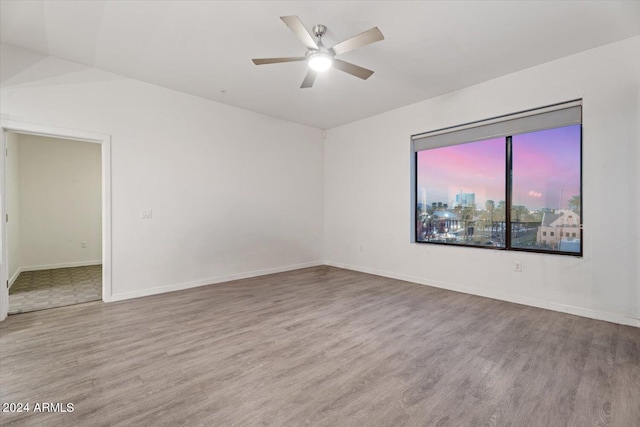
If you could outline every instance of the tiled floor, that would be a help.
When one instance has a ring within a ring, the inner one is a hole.
[[[21,273],[9,291],[9,314],[14,314],[82,303],[101,299],[102,289],[102,265],[89,266],[35,271]]]

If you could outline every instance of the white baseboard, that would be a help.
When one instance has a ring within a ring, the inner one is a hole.
[[[322,261],[313,261],[311,262],[303,263],[247,272],[224,276],[201,279],[193,281],[141,290],[116,294],[112,294],[110,302],[130,299],[193,288],[203,286],[216,284],[224,282],[255,277],[305,268],[324,265]]]
[[[494,291],[489,291],[482,289],[468,287],[453,283],[440,282],[427,280],[419,277],[412,276],[351,265],[330,261],[324,261],[325,266],[326,265],[361,272],[414,283],[470,294],[520,304],[536,307],[598,320],[602,320],[614,323],[636,327],[640,327],[640,319],[627,316],[623,314],[602,311],[559,303],[527,297],[517,296]]]
[[[52,269],[63,268],[77,267],[86,266],[98,265],[102,264],[102,260],[100,259],[98,260],[94,260],[74,262],[63,263],[31,266],[21,267],[21,271],[35,271]]]
[[[78,267],[85,266],[98,265],[102,264],[102,260],[92,260],[88,261],[72,262],[67,263],[53,264],[44,265],[28,266],[19,267],[16,272],[9,280],[9,289],[18,277],[22,272],[35,271],[47,270],[52,269],[63,268]]]
[[[19,267],[13,276],[9,279],[9,285],[8,283],[9,290],[13,284],[16,280],[22,271],[23,271],[21,267]]]
[[[454,283],[427,280],[419,277],[357,266],[327,260],[327,261],[315,261],[272,268],[209,278],[129,292],[112,295],[110,301],[118,301],[176,291],[231,281],[323,265],[331,266],[390,278],[444,289],[536,307],[598,320],[636,327],[640,327],[640,319],[622,314],[602,311],[543,300],[539,299],[508,294],[476,288],[472,288]],[[9,287],[11,287],[21,272],[60,268],[84,266],[102,264],[101,260],[23,267],[19,268],[9,281]]]

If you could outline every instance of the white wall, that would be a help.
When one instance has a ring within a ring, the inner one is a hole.
[[[83,66],[4,45],[2,49],[0,106],[3,119],[107,134],[111,134],[112,214],[112,279],[113,299],[132,297],[213,282],[219,280],[316,264],[322,260],[323,200],[323,157],[322,134],[320,130],[246,111]],[[141,209],[153,209],[153,218],[145,221],[140,216]]]
[[[21,243],[20,234],[21,226],[19,180],[19,154],[18,135],[10,132],[8,132],[6,142],[8,155],[6,158],[6,193],[7,213],[10,219],[7,225],[8,253],[8,273],[9,285],[13,284],[19,273],[19,269],[21,265]]]
[[[259,272],[272,271],[317,263],[324,257],[328,263],[429,284],[640,326],[639,224],[636,218],[640,207],[639,171],[640,102],[638,77],[640,73],[640,37],[636,37],[526,70],[329,131],[323,152],[321,131],[197,98],[68,62],[2,45],[0,108],[3,119],[112,134],[113,291],[115,300]],[[584,98],[584,196],[585,256],[581,258],[410,244],[409,138],[412,134],[576,98]],[[140,220],[140,209],[153,209],[153,220]],[[523,273],[513,272],[513,261],[522,260]]]
[[[432,285],[640,326],[640,233],[638,217],[640,210],[640,150],[640,36],[525,70],[455,92],[330,130],[325,145],[325,259],[331,264]],[[583,194],[584,258],[485,250],[410,243],[410,135],[577,98],[583,98]],[[515,260],[522,261],[523,273],[513,272]]]
[[[17,155],[19,166],[20,222],[21,230],[19,246],[22,271],[101,263],[102,254],[101,223],[101,148],[100,144],[30,135],[18,134],[19,151]],[[81,248],[81,242],[85,242],[87,247]]]

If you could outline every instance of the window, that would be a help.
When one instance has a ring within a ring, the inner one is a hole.
[[[538,109],[418,135],[412,137],[413,186],[412,191],[414,227],[413,236],[415,242],[576,255],[582,255],[581,209],[582,205],[581,182],[581,163],[582,115],[581,100]]]
[[[505,188],[504,180],[506,148],[503,139],[493,139],[417,152],[418,184],[419,191],[417,201],[418,221],[417,240],[457,244],[472,244],[486,246],[504,246],[504,225],[505,206],[498,201],[504,200]],[[482,215],[478,215],[476,197],[481,198],[485,209]],[[486,162],[477,160],[486,157]],[[455,171],[455,178],[450,174]]]

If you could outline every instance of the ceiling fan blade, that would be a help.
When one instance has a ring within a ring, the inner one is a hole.
[[[377,27],[375,27],[370,29],[339,43],[331,48],[335,55],[340,55],[352,50],[384,39],[383,35]]]
[[[351,63],[340,60],[333,58],[333,67],[347,73],[364,80],[368,79],[374,72],[365,68],[356,65]]]
[[[310,69],[304,79],[301,85],[301,88],[309,88],[313,86],[317,73],[316,71]]]
[[[272,58],[252,59],[253,63],[256,65],[260,65],[278,63],[290,62],[303,61],[307,59],[306,57],[282,57],[280,58]]]
[[[279,17],[289,28],[303,44],[303,45],[309,49],[319,50],[318,46],[301,21],[298,16],[285,16]]]

